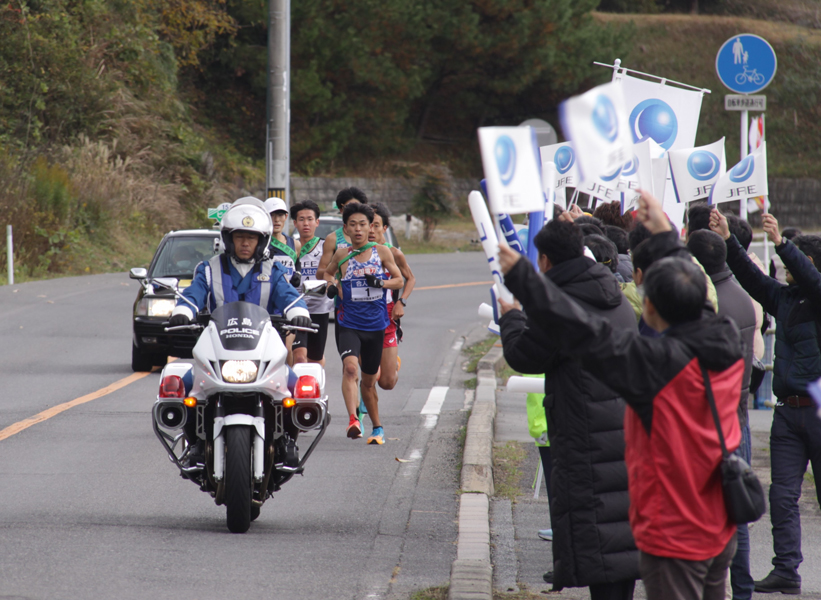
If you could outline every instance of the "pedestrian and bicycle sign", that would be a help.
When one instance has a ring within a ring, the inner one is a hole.
[[[761,37],[751,34],[739,34],[726,41],[722,46],[716,56],[716,71],[723,84],[730,90],[739,94],[753,94],[765,88],[773,79],[777,69],[777,61],[775,53],[771,45]]]

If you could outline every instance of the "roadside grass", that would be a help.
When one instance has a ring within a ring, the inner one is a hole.
[[[463,369],[469,373],[475,373],[477,369],[478,363],[484,355],[488,353],[493,346],[500,340],[495,336],[491,336],[462,349],[462,354],[468,359]]]
[[[545,597],[545,593],[537,593],[529,590],[521,583],[518,584],[522,588],[517,592],[510,593],[499,590],[493,590],[493,600],[533,600],[542,599]]]
[[[470,217],[450,216],[441,220],[437,225],[430,241],[426,242],[422,240],[421,231],[406,238],[404,228],[402,224],[397,225],[394,230],[404,254],[419,254],[481,251],[481,246],[478,241],[478,236],[474,223]]]
[[[411,596],[410,600],[448,600],[449,583],[445,585],[428,588],[414,592]]]
[[[493,452],[493,473],[495,492],[495,496],[500,497],[516,502],[517,498],[522,495],[521,486],[521,479],[523,475],[522,466],[528,454],[521,443],[510,441],[502,445],[494,445]]]

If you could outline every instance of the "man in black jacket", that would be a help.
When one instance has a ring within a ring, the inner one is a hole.
[[[767,276],[752,262],[735,236],[731,234],[725,217],[717,210],[712,210],[710,227],[726,241],[728,264],[741,285],[767,312],[776,318],[776,339],[773,375],[773,391],[778,401],[774,410],[770,441],[772,483],[769,494],[774,552],[773,569],[767,577],[755,583],[755,591],[800,594],[801,579],[797,569],[804,558],[801,553],[801,532],[798,502],[808,461],[812,462],[818,496],[821,503],[821,421],[807,392],[807,385],[821,377],[821,338],[818,333],[821,322],[821,274],[816,267],[821,264],[821,237],[808,235],[795,238],[795,243],[782,239],[776,218],[769,214],[762,215],[763,227],[787,270],[787,286]]]
[[[744,290],[735,280],[732,273],[726,264],[727,251],[725,242],[719,235],[707,228],[688,232],[687,247],[702,266],[714,285],[718,299],[718,315],[731,317],[739,328],[744,346],[744,356],[745,366],[738,408],[738,414],[742,437],[741,445],[736,453],[749,464],[751,463],[751,452],[750,431],[748,419],[748,405],[750,378],[752,372],[753,342],[756,329],[756,315],[752,300]],[[738,549],[731,565],[731,580],[733,592],[733,600],[750,600],[754,589],[754,582],[750,573],[749,556],[749,534],[747,524],[740,524],[738,528]]]
[[[638,553],[630,529],[628,514],[627,472],[624,462],[624,400],[584,370],[578,362],[564,353],[521,311],[505,304],[499,324],[506,360],[511,367],[523,373],[545,374],[545,405],[553,466],[551,478],[552,498],[550,508],[553,533],[554,588],[589,586],[592,600],[631,598],[638,571]],[[571,222],[552,220],[535,237],[539,268],[549,279],[587,310],[605,318],[615,327],[637,331],[635,316],[610,268],[584,256],[583,231]]]

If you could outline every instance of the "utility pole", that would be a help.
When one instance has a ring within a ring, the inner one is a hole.
[[[268,59],[267,119],[266,130],[266,170],[267,198],[276,197],[283,199],[290,208],[289,187],[289,169],[290,81],[290,0],[269,0]]]

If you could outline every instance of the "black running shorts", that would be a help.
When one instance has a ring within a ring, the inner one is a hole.
[[[335,326],[338,334],[337,345],[340,356],[343,360],[348,356],[354,356],[360,358],[360,367],[363,374],[376,375],[381,363],[384,330],[374,331],[363,331],[344,327],[337,322]]]
[[[329,324],[329,313],[318,313],[309,315],[314,324],[319,326],[319,330],[315,333],[301,332],[297,332],[294,341],[292,345],[292,349],[303,347],[307,347],[307,356],[309,360],[315,361],[319,361],[323,359],[326,343]]]

